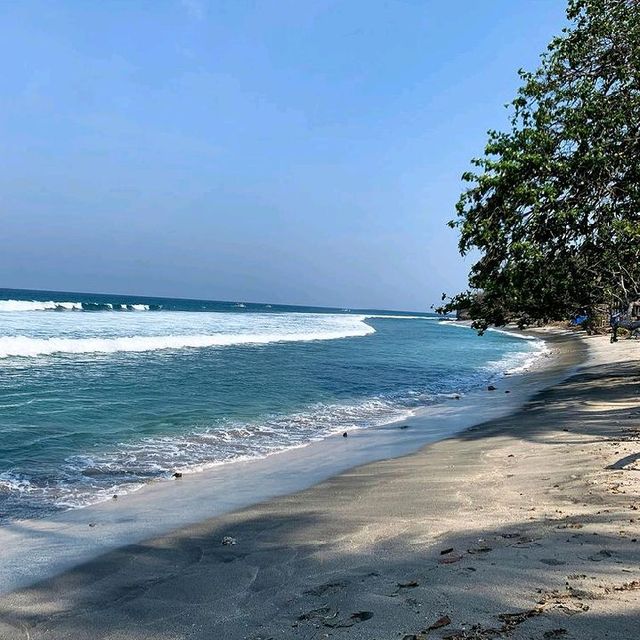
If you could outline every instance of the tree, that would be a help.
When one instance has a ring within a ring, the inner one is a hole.
[[[511,105],[511,128],[508,132],[489,131],[484,156],[471,161],[475,168],[461,176],[468,186],[457,203],[457,218],[448,224],[460,231],[459,248],[462,255],[478,251],[479,257],[469,272],[469,290],[446,300],[440,311],[466,308],[481,332],[491,324],[502,325],[515,320],[521,327],[532,322],[565,319],[580,311],[592,312],[595,306],[603,303],[619,309],[640,296],[640,4],[635,0],[570,0],[566,11],[570,25],[550,43],[536,72],[519,71],[523,83]]]

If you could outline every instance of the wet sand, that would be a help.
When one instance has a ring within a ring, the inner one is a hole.
[[[535,395],[521,409],[425,447],[415,454],[359,466],[306,490],[225,515],[141,543],[114,550],[80,566],[0,599],[0,638],[63,639],[187,639],[348,638],[374,640],[429,638],[603,638],[636,639],[640,628],[640,342],[626,340],[610,346],[605,338],[555,338],[567,359],[588,344],[589,359],[577,374]],[[504,393],[507,378],[493,394]]]
[[[572,359],[563,347],[549,349],[548,343],[544,355],[531,361],[525,372],[509,375],[504,387],[511,393],[487,393],[486,386],[457,397],[452,395],[434,404],[423,407],[407,420],[378,427],[350,430],[347,439],[342,436],[344,428],[327,438],[260,458],[213,465],[196,472],[185,472],[179,481],[169,478],[155,480],[134,491],[81,508],[62,511],[42,518],[11,521],[0,526],[0,596],[52,577],[115,549],[147,540],[280,496],[296,493],[352,468],[374,461],[403,456],[417,451],[424,445],[450,436],[476,424],[507,415],[520,407],[535,392],[565,378]]]

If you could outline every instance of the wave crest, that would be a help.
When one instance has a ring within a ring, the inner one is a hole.
[[[376,331],[362,320],[351,326],[333,330],[319,328],[315,331],[304,332],[282,333],[229,334],[195,335],[132,336],[105,338],[96,337],[86,338],[39,338],[23,336],[0,336],[0,359],[15,356],[30,357],[58,354],[114,353],[119,352],[145,352],[168,349],[218,347],[240,345],[260,345],[278,342],[290,342],[326,340],[365,336]]]
[[[11,299],[7,300],[0,300],[0,312],[52,311],[141,311],[160,310],[160,305],[116,303],[75,302],[71,301],[40,301],[14,300]]]

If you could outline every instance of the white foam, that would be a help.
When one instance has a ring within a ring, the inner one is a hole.
[[[526,354],[520,354],[520,358],[515,358],[509,363],[510,365],[504,371],[509,374],[523,373],[538,365],[540,362],[543,356],[548,356],[551,351],[547,344],[542,340],[530,338],[534,340],[533,347],[533,352]]]
[[[432,316],[410,315],[404,315],[382,314],[377,314],[371,315],[367,314],[364,318],[371,319],[409,319],[432,320],[441,320],[440,316]]]
[[[170,435],[149,437],[131,442],[122,442],[113,450],[97,451],[91,455],[74,455],[65,460],[63,467],[68,477],[82,474],[82,481],[27,488],[39,499],[48,501],[62,508],[81,507],[110,499],[114,493],[121,495],[133,492],[145,486],[150,479],[169,475],[176,470],[185,473],[197,473],[217,466],[263,458],[286,451],[305,447],[335,434],[401,422],[415,414],[415,409],[397,406],[393,402],[380,397],[344,405],[338,404],[317,404],[302,412],[285,415],[264,416],[259,423],[228,422],[211,428],[175,436]],[[8,479],[7,490],[24,491],[24,486],[17,483],[22,479],[12,477]]]
[[[487,363],[486,370],[494,373],[503,374],[510,374],[523,373],[535,366],[540,362],[543,356],[548,355],[550,350],[545,341],[534,336],[516,332],[512,330],[505,330],[493,327],[489,327],[487,331],[506,335],[510,337],[528,341],[531,347],[531,351],[519,351],[515,353],[508,353],[499,360]],[[454,320],[441,320],[440,324],[462,328],[476,330],[467,322],[462,322]]]
[[[61,310],[72,311],[80,311],[84,310],[83,303],[76,301],[55,301],[17,300],[10,299],[6,300],[0,300],[0,312],[20,312]],[[149,305],[143,304],[129,304],[123,303],[114,305],[118,310],[123,310],[146,311],[150,310]],[[93,305],[98,306],[113,310],[114,304],[108,303],[84,303],[89,306]]]
[[[343,316],[323,314],[290,314],[286,316],[275,314],[246,314],[238,318],[238,314],[175,314],[160,312],[143,321],[122,323],[104,317],[98,318],[91,314],[82,314],[89,317],[80,327],[58,322],[53,327],[51,321],[40,324],[40,330],[84,331],[85,335],[69,337],[65,335],[57,336],[24,335],[20,331],[24,325],[16,326],[15,334],[0,336],[0,358],[17,357],[32,357],[56,354],[112,353],[121,352],[147,352],[166,349],[220,347],[238,345],[260,345],[278,342],[289,342],[327,340],[364,336],[375,333],[375,329],[364,322],[365,316]],[[107,332],[124,333],[132,330],[135,335],[98,335]],[[171,334],[171,329],[193,330]],[[148,335],[157,330],[167,332],[160,335]]]
[[[550,350],[545,341],[531,336],[526,337],[529,343],[529,349],[525,351],[519,351],[506,354],[498,360],[487,363],[486,370],[497,374],[505,374],[509,375],[526,372],[532,368],[538,366],[544,356],[549,354]],[[502,332],[508,335],[514,337],[514,334],[507,332]]]
[[[57,308],[61,308],[69,310],[82,310],[82,305],[78,302],[65,302],[43,301],[4,300],[0,300],[0,311],[5,312],[41,311],[46,310],[54,310]]]
[[[489,327],[486,331],[503,334],[515,338],[526,340],[538,340],[534,336],[518,333],[514,330],[506,330],[493,327]],[[439,319],[439,324],[466,329],[475,330],[468,321],[446,320]]]
[[[7,492],[16,492],[21,493],[28,492],[32,487],[30,481],[21,475],[13,473],[12,471],[7,471],[0,474],[0,491]]]
[[[504,330],[492,327],[487,330],[496,333],[500,333],[515,338],[526,340],[538,340],[533,336],[521,333],[518,333],[513,330]]]

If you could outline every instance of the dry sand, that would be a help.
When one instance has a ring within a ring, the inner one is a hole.
[[[241,640],[349,638],[367,640],[413,640],[417,638],[511,638],[640,639],[640,341],[623,341],[614,345],[599,337],[586,339],[591,357],[577,375],[538,394],[519,411],[434,444],[408,456],[361,466],[299,493],[277,499],[140,544],[116,550],[61,575],[0,599],[0,639],[174,639]],[[566,355],[582,343],[565,336],[562,348]],[[221,544],[225,535],[236,544]]]

